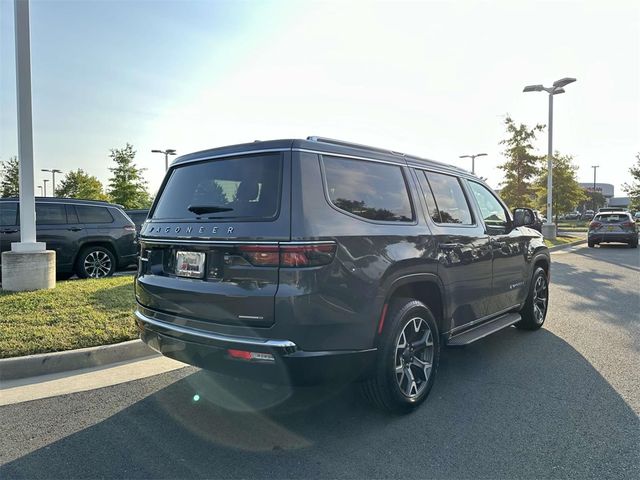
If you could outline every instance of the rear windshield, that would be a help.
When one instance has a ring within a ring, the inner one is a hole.
[[[619,223],[626,222],[630,221],[630,217],[626,214],[600,214],[594,219],[603,223]]]
[[[282,157],[279,153],[226,158],[189,164],[174,168],[160,196],[152,215],[152,219],[245,219],[268,220],[277,217],[279,210],[282,170]]]

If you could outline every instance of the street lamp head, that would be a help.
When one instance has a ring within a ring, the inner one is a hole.
[[[558,89],[554,89],[552,92],[553,95],[561,94],[565,93],[565,92],[564,88],[556,88]]]
[[[480,153],[475,155],[477,156],[475,157],[486,156],[488,155],[485,153]]]
[[[559,80],[558,80],[553,83],[553,86],[557,88],[561,88],[567,85],[576,81],[576,79],[574,78],[569,77],[565,77]]]
[[[62,171],[58,169],[52,169],[51,172],[54,173],[62,173]]]
[[[471,156],[469,155],[463,155],[459,156],[459,158],[471,158]]]
[[[150,153],[164,153],[164,152],[160,150],[155,149],[150,151],[152,152]]]
[[[176,155],[176,150],[174,149],[167,149],[166,152],[167,154],[172,155]]]
[[[544,90],[544,86],[539,84],[540,85],[532,85],[526,86],[523,90],[523,92],[539,92]]]

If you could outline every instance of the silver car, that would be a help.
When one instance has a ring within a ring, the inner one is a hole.
[[[626,243],[632,248],[637,248],[638,244],[638,232],[636,224],[630,213],[621,211],[622,212],[604,212],[596,214],[589,226],[588,235],[588,246],[593,247],[597,244],[608,242],[617,242]]]

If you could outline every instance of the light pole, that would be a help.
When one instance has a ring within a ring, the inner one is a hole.
[[[43,180],[44,192],[44,197],[47,197],[47,182],[49,182],[49,180],[45,179]]]
[[[54,197],[56,196],[55,191],[55,174],[58,173],[62,173],[62,171],[57,169],[41,169],[42,172],[48,172],[52,173],[52,196]]]
[[[552,145],[553,135],[553,95],[565,93],[564,87],[569,84],[575,82],[575,78],[566,77],[559,80],[555,81],[551,87],[545,87],[542,85],[529,85],[524,88],[522,92],[539,92],[544,91],[548,93],[549,103],[548,114],[549,118],[548,127],[548,154],[547,158],[548,164],[547,195],[547,223],[543,225],[542,230],[544,237],[554,240],[556,239],[556,227],[553,221],[553,212],[552,207],[553,195],[552,191],[553,185],[553,149]]]
[[[593,192],[592,196],[593,200],[593,205],[595,211],[596,208],[596,199],[595,195],[596,191],[596,172],[598,167],[599,169],[599,165],[594,165],[596,166],[592,166],[594,172],[593,183]]]
[[[176,150],[174,149],[167,149],[163,151],[164,150],[162,150],[155,149],[150,152],[155,153],[159,153],[164,154],[165,158],[165,171],[169,170],[168,169],[168,156],[171,155],[176,155]]]
[[[42,186],[38,185],[37,187],[38,187],[40,194],[40,196],[42,196],[43,190]]]
[[[472,173],[475,174],[475,158],[482,156],[487,156],[487,154],[485,153],[477,153],[479,154],[467,155],[462,155],[458,158],[471,158],[472,160]]]

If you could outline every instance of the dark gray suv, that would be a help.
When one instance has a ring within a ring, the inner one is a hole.
[[[47,248],[56,252],[56,274],[59,279],[68,278],[75,274],[82,278],[99,278],[112,275],[118,269],[136,263],[137,253],[135,226],[118,205],[98,201],[44,197],[37,197],[35,206],[37,241],[46,242]],[[0,199],[0,252],[11,250],[11,242],[18,242],[20,238],[19,216],[19,202],[17,198]]]
[[[361,382],[364,393],[379,406],[395,412],[407,412],[424,400],[434,382],[441,346],[463,346],[511,325],[530,330],[541,328],[547,311],[550,258],[541,235],[527,226],[535,221],[530,209],[510,210],[481,180],[462,169],[400,153],[312,136],[306,140],[277,140],[225,147],[179,157],[171,166],[140,235],[141,255],[135,287],[137,323],[142,340],[164,355],[227,375],[266,381],[300,384],[350,380]]]

